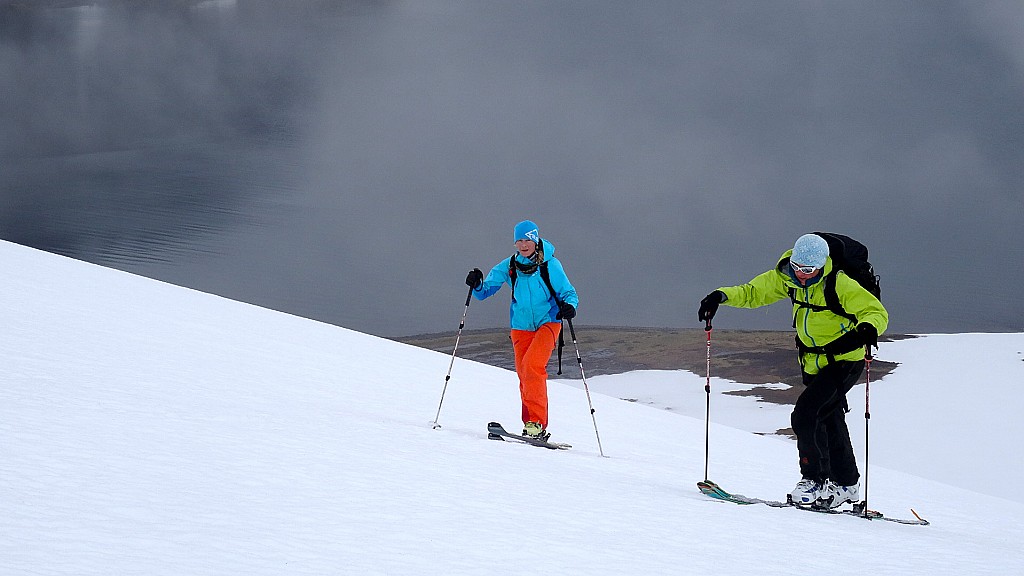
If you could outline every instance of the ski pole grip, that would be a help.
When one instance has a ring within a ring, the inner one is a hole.
[[[470,305],[471,297],[472,297],[473,287],[470,287],[467,296],[465,304],[466,308]]]

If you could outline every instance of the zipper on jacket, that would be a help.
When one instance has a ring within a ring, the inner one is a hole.
[[[810,341],[811,347],[817,347],[816,341],[809,331],[808,324],[809,316],[811,312],[810,308],[803,307],[804,313],[804,317],[802,321],[802,329],[804,334]],[[809,286],[803,287],[804,293],[803,295],[804,301],[809,303]],[[820,355],[816,354],[814,356],[816,369],[820,370],[821,368],[819,361]]]

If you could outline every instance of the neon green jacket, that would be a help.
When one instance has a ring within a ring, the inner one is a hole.
[[[799,339],[808,348],[822,347],[854,329],[857,323],[865,322],[874,326],[880,336],[888,326],[888,313],[878,299],[843,272],[839,271],[836,278],[836,291],[843,309],[857,318],[855,323],[828,310],[816,311],[793,304],[794,325]],[[792,249],[782,255],[776,267],[753,278],[747,284],[717,288],[726,295],[725,305],[741,308],[756,308],[768,305],[783,299],[789,300],[789,288],[796,288],[796,299],[820,306],[826,306],[823,277],[832,272],[832,260],[828,257],[823,271],[807,286],[801,286],[790,273],[789,259]],[[809,374],[815,374],[829,362],[824,354],[806,353],[801,356],[802,369]],[[864,358],[863,347],[834,356],[835,360],[857,361]]]

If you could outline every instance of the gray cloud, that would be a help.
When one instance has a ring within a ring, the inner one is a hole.
[[[0,64],[31,79],[15,92],[19,113],[0,120],[25,129],[0,140],[6,155],[32,141],[42,150],[88,150],[104,142],[138,151],[138,138],[183,142],[208,153],[212,145],[245,161],[195,167],[198,173],[220,174],[234,193],[219,236],[202,238],[203,254],[181,254],[134,266],[140,272],[378,334],[395,335],[454,328],[461,310],[466,269],[490,266],[511,253],[511,225],[532,218],[553,243],[581,295],[580,323],[665,326],[695,326],[696,301],[718,285],[740,283],[766,269],[804,230],[825,229],[848,233],[869,243],[896,331],[1024,330],[1020,260],[1024,118],[1021,32],[1013,25],[1022,9],[1014,3],[875,2],[816,5],[768,2],[522,3],[517,2],[309,3],[297,12],[276,1],[243,3],[217,17],[146,10],[107,23],[88,62],[133,76],[127,92],[113,88],[109,73],[85,74],[86,89],[60,88],[49,102],[36,96],[47,82],[84,73],[71,63],[51,73],[44,64],[57,58],[35,32]],[[765,311],[723,311],[722,328],[785,328],[784,305]],[[474,303],[470,323],[477,327],[502,325],[507,301]],[[50,117],[43,130],[25,117],[68,107],[77,113]],[[179,213],[209,213],[209,206],[185,206]],[[109,38],[129,38],[130,52]],[[258,224],[237,225],[246,214]]]

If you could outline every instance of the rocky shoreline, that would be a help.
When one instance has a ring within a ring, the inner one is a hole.
[[[585,326],[575,325],[577,341],[587,376],[614,374],[637,370],[686,370],[702,375],[706,374],[707,336],[703,329],[681,329]],[[732,394],[758,397],[767,402],[791,405],[802,390],[792,331],[717,330],[712,331],[712,376],[752,385],[753,389]],[[491,365],[515,370],[508,329],[463,330],[457,356]],[[455,342],[456,332],[393,338],[398,341],[451,355]],[[580,378],[575,356],[576,352],[566,326],[561,378],[574,379]],[[872,364],[872,380],[880,379],[897,367],[896,363],[875,360]],[[879,338],[882,343],[913,336],[889,335]],[[557,354],[553,354],[549,369],[553,377],[557,371]]]

